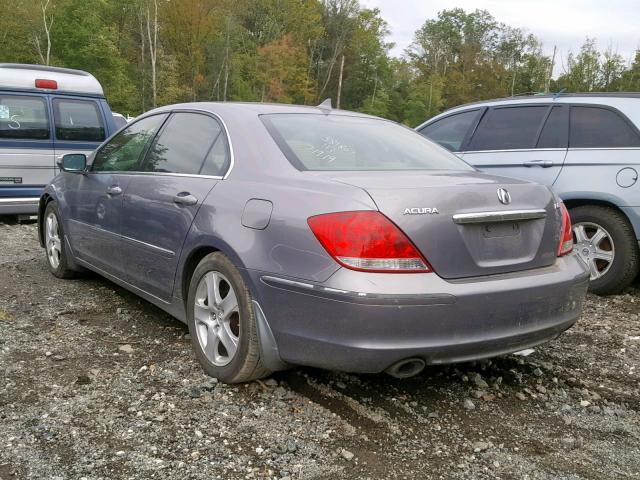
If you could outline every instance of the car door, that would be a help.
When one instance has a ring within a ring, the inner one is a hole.
[[[10,204],[21,199],[30,199],[36,203],[44,187],[54,175],[54,161],[53,142],[50,126],[49,113],[46,96],[8,92],[0,94],[0,206]]]
[[[108,137],[105,119],[99,105],[98,100],[78,97],[53,96],[51,102],[53,114],[55,138],[54,147],[57,162],[61,161],[62,156],[68,153],[83,153],[88,156]]]
[[[495,106],[486,111],[470,139],[463,148],[462,157],[466,162],[483,171],[493,174],[524,179],[551,186],[558,176],[563,166],[567,152],[568,132],[568,107],[563,105],[532,104],[528,105],[517,105]]]
[[[148,293],[166,301],[172,297],[174,278],[183,243],[199,208],[205,198],[222,176],[228,167],[228,147],[224,130],[216,118],[205,113],[189,112],[174,112],[150,147],[142,164],[143,173],[132,178],[124,198],[122,231],[123,251],[127,273],[127,281]]]
[[[640,159],[640,135],[634,125],[618,110],[606,106],[596,105],[571,105],[570,144],[564,169],[557,183],[557,191],[561,195],[565,192],[579,192],[583,195],[587,192],[599,192],[604,197],[621,197],[629,200],[628,205],[636,206],[639,196],[632,198],[634,190],[630,187],[634,186]]]
[[[123,195],[132,177],[132,173],[138,170],[139,163],[152,139],[166,118],[166,114],[146,117],[132,124],[100,148],[93,158],[90,166],[85,174],[77,176],[77,184],[66,192],[69,208],[68,230],[74,252],[81,259],[107,273],[124,278],[124,266],[120,236]]]

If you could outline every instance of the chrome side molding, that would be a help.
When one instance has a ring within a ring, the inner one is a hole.
[[[453,222],[457,224],[467,224],[501,222],[531,220],[545,218],[547,212],[543,209],[528,209],[529,210],[493,211],[472,213],[458,214],[453,215]]]

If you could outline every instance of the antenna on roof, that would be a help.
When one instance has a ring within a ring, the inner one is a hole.
[[[566,88],[562,88],[561,90],[553,94],[553,100],[555,100],[560,96],[564,94],[566,90]]]
[[[320,104],[316,107],[323,111],[323,113],[328,114],[331,112],[332,108],[332,103],[331,98],[327,98]]]

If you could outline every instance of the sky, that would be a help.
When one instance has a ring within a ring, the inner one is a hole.
[[[388,40],[396,44],[390,54],[399,57],[412,41],[414,33],[428,19],[436,18],[438,11],[460,7],[467,11],[478,9],[488,10],[498,21],[513,27],[519,27],[533,34],[542,42],[545,53],[551,55],[555,44],[558,48],[554,75],[561,74],[569,51],[578,52],[580,47],[587,37],[596,38],[599,49],[603,50],[610,46],[621,55],[627,62],[633,59],[635,50],[640,47],[640,0],[360,0],[361,5],[368,8],[378,8],[383,18],[388,22],[391,34]]]

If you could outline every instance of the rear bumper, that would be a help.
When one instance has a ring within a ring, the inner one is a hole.
[[[35,214],[39,213],[38,212],[39,197],[6,198],[0,197],[0,215]]]
[[[582,262],[574,254],[558,259],[554,266],[523,272],[447,282],[434,274],[373,274],[341,269],[323,284],[293,281],[257,272],[248,272],[275,340],[280,357],[285,362],[353,372],[380,372],[396,362],[411,357],[419,357],[431,364],[450,363],[490,357],[516,351],[551,340],[567,329],[579,318],[588,284],[588,275]]]

